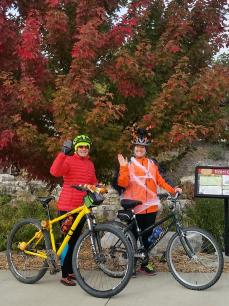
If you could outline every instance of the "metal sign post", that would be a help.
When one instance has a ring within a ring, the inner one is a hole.
[[[224,201],[224,221],[225,225],[224,230],[224,239],[225,251],[225,255],[228,256],[229,256],[229,203],[228,198],[225,198]]]
[[[224,237],[225,255],[229,257],[229,197],[229,167],[225,167],[203,166],[197,166],[195,170],[195,197],[213,198],[217,198],[224,199]]]

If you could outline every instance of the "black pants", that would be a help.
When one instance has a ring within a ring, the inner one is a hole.
[[[72,256],[74,247],[78,239],[81,234],[82,230],[86,220],[85,216],[84,218],[82,218],[76,229],[70,239],[68,243],[68,250],[65,257],[63,262],[61,266],[62,272],[62,277],[65,278],[69,275],[67,274],[71,274],[73,273],[72,266]],[[64,214],[68,212],[66,211],[58,211],[59,216]],[[74,217],[74,221],[78,214],[76,214],[72,217]],[[62,221],[61,219],[61,224],[63,223],[65,219],[63,219]]]
[[[141,231],[145,230],[148,227],[154,224],[156,218],[157,212],[153,213],[143,214],[136,214],[136,217],[138,225]],[[152,231],[150,231],[148,232],[142,236],[143,244],[146,249],[149,245],[148,238],[151,234]],[[137,241],[138,238],[137,229],[135,228],[133,228],[132,231]]]

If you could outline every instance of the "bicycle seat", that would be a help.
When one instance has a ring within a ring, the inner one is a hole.
[[[42,205],[47,206],[50,201],[56,197],[52,196],[49,196],[47,197],[40,197],[36,198],[41,202]]]
[[[140,204],[142,204],[142,202],[137,200],[126,199],[122,199],[120,203],[123,208],[126,209],[131,209]]]

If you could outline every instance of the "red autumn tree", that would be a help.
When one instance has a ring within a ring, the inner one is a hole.
[[[1,110],[0,133],[0,159],[2,165],[14,164],[21,168],[25,168],[31,176],[50,180],[49,171],[50,164],[63,141],[80,133],[88,133],[93,139],[92,154],[96,162],[97,171],[101,177],[108,177],[118,150],[126,151],[130,140],[129,128],[135,121],[143,126],[152,125],[154,142],[152,153],[187,144],[198,138],[225,138],[227,121],[220,102],[228,95],[229,81],[228,75],[229,69],[221,64],[212,64],[212,60],[218,51],[228,40],[225,24],[226,12],[228,8],[226,0],[174,0],[170,1],[158,0],[137,0],[133,1],[115,0],[56,0],[18,1],[2,0],[0,6],[0,102]],[[126,13],[120,17],[121,7],[126,7]]]

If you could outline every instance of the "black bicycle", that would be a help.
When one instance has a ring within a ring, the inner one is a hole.
[[[185,228],[182,224],[180,212],[180,204],[178,200],[178,192],[175,197],[169,196],[167,198],[168,205],[170,212],[167,216],[163,218],[143,231],[139,228],[133,208],[142,202],[123,199],[121,202],[121,206],[125,209],[119,210],[117,216],[121,222],[117,221],[111,221],[112,224],[122,229],[130,242],[134,250],[136,263],[138,260],[142,263],[147,262],[149,257],[149,253],[167,233],[169,231],[175,228],[175,232],[169,241],[168,244],[165,255],[169,270],[173,276],[180,284],[189,289],[194,290],[204,290],[214,285],[219,279],[223,271],[224,261],[221,249],[217,242],[211,234],[205,230],[199,228],[191,227]],[[164,223],[163,229],[158,238],[149,244],[147,249],[144,248],[142,237],[145,233],[151,232],[157,227],[161,226]],[[139,244],[138,245],[131,229],[136,228],[139,240]],[[165,225],[168,221],[169,225]]]

